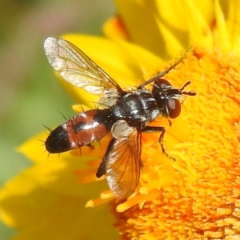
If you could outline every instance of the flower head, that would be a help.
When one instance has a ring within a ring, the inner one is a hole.
[[[240,170],[239,166],[240,150],[239,142],[240,136],[239,119],[240,115],[239,106],[239,98],[237,101],[239,79],[238,66],[240,62],[234,55],[221,58],[221,53],[216,50],[209,50],[195,49],[193,54],[179,68],[179,75],[170,77],[176,82],[187,78],[190,72],[192,83],[192,87],[197,90],[197,96],[193,99],[188,99],[183,103],[184,111],[179,119],[174,122],[172,127],[167,130],[173,139],[176,148],[172,154],[176,154],[176,162],[172,162],[159,155],[159,150],[152,146],[145,147],[144,155],[146,170],[142,174],[142,183],[139,190],[140,194],[130,198],[125,202],[117,206],[117,212],[118,226],[124,237],[131,239],[136,235],[141,239],[158,239],[158,235],[165,239],[171,238],[186,239],[197,239],[203,236],[210,238],[223,238],[231,234],[239,235],[239,201],[240,197],[239,184]]]
[[[101,146],[96,142],[94,150],[87,147],[81,148],[81,160],[79,149],[58,156],[43,154],[43,149],[35,139],[45,139],[48,133],[32,138],[18,149],[34,162],[34,166],[12,180],[1,190],[0,199],[2,218],[10,226],[20,229],[19,239],[30,239],[41,232],[41,239],[52,239],[59,235],[72,239],[88,237],[92,239],[96,237],[89,227],[93,225],[93,214],[95,223],[106,238],[117,233],[113,228],[106,226],[106,221],[110,224],[114,222],[123,239],[213,239],[236,238],[240,236],[240,195],[239,186],[240,132],[239,83],[240,79],[239,34],[238,3],[221,1],[196,3],[187,0],[180,4],[176,1],[141,1],[116,1],[119,12],[119,16],[107,22],[104,28],[109,39],[67,34],[65,38],[80,47],[98,64],[124,87],[123,81],[131,86],[136,86],[176,61],[167,62],[163,60],[175,57],[189,45],[194,44],[193,49],[179,65],[164,77],[170,81],[173,86],[181,88],[187,81],[191,81],[190,90],[194,90],[198,95],[182,99],[182,113],[169,127],[167,119],[160,118],[150,124],[160,126],[166,126],[167,132],[164,141],[165,150],[177,160],[173,161],[161,153],[158,141],[160,133],[142,133],[142,168],[139,184],[132,196],[125,200],[108,202],[115,197],[107,188],[105,181],[96,181],[95,173],[109,142],[109,135],[101,140]],[[83,95],[82,91],[63,82],[71,94],[79,101],[89,100],[89,96]],[[112,214],[106,209],[110,206],[106,202],[110,203]],[[88,207],[99,206],[95,208],[84,208],[85,202]],[[98,199],[94,196],[103,191]],[[90,184],[76,184],[77,181]],[[90,107],[90,102],[83,102]],[[104,210],[104,225],[102,220]],[[84,227],[79,230],[79,224]]]

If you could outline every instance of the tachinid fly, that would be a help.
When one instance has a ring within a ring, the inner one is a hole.
[[[95,176],[100,177],[105,175],[109,186],[116,197],[121,198],[127,198],[133,193],[139,181],[141,164],[141,136],[142,132],[160,132],[159,142],[163,151],[166,155],[163,144],[163,140],[165,132],[165,128],[161,126],[148,126],[148,123],[152,121],[159,116],[163,116],[169,119],[178,117],[181,111],[181,104],[179,99],[181,95],[186,95],[193,96],[197,93],[184,91],[185,87],[191,83],[187,82],[181,89],[174,88],[167,80],[161,78],[182,61],[182,58],[168,69],[160,73],[142,84],[132,91],[125,91],[103,70],[92,61],[89,57],[73,44],[65,40],[53,37],[46,38],[44,46],[45,52],[49,62],[56,71],[68,82],[77,87],[82,88],[89,93],[99,95],[99,109],[84,111],[68,120],[57,128],[51,131],[45,143],[46,148],[49,153],[59,153],[89,145],[93,142],[102,139],[107,133],[111,133],[112,137],[102,161]],[[146,90],[145,86],[153,82],[152,91]],[[100,108],[104,105],[104,109]]]

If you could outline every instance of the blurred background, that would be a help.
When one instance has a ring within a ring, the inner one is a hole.
[[[66,116],[70,116],[75,115],[71,109],[71,105],[75,103],[60,86],[44,54],[43,47],[44,40],[49,36],[57,36],[66,33],[80,33],[96,35],[102,35],[102,25],[107,19],[115,14],[115,9],[112,0],[74,0],[70,1],[64,0],[1,0],[0,3],[0,187],[4,186],[7,181],[32,164],[27,159],[16,151],[16,148],[29,138],[45,130],[43,124],[49,126],[55,126],[63,121],[63,117],[59,112]],[[0,222],[0,239],[5,240],[9,239],[14,235],[15,231],[10,229]]]

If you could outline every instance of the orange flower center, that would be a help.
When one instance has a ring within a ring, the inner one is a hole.
[[[145,239],[198,239],[204,236],[209,239],[222,238],[228,236],[240,236],[240,168],[239,164],[240,154],[240,147],[239,143],[240,135],[240,110],[239,106],[240,100],[240,77],[239,73],[240,59],[233,54],[223,56],[218,50],[196,49],[173,71],[165,77],[175,86],[179,86],[189,80],[192,82],[190,86],[192,90],[196,91],[197,96],[185,100],[182,105],[183,109],[181,116],[173,122],[173,126],[168,128],[165,142],[168,153],[177,158],[175,162],[162,155],[159,146],[155,145],[157,137],[150,134],[144,134],[142,154],[143,168],[139,187],[136,189],[136,193],[127,200],[120,203],[113,203],[113,211],[116,217],[116,224],[122,234],[123,239]]]

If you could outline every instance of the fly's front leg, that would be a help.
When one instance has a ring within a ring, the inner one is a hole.
[[[140,131],[145,132],[161,132],[160,136],[159,137],[159,143],[161,147],[163,154],[164,154],[169,158],[175,161],[176,159],[168,154],[165,150],[164,144],[163,141],[165,133],[166,132],[165,127],[151,126],[146,126]]]

